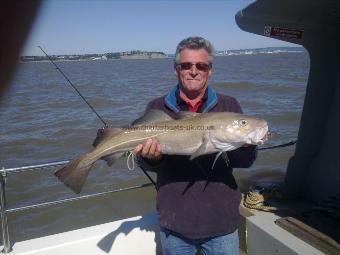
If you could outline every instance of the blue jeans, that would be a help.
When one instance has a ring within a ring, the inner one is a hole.
[[[209,238],[201,239],[189,239],[161,227],[160,233],[160,237],[162,246],[163,255],[195,255],[198,247],[202,254],[207,255],[239,255],[239,244],[238,231],[226,235]]]

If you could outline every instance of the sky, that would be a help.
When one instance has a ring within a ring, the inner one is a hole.
[[[135,50],[156,51],[161,51],[168,54],[174,53],[177,44],[183,39],[189,36],[202,36],[212,42],[216,50],[245,49],[278,46],[296,46],[296,45],[270,38],[253,34],[243,31],[236,25],[235,16],[237,12],[253,2],[253,0],[113,0],[109,1],[97,0],[44,0],[21,55],[32,55],[39,56],[44,54],[36,47],[39,45],[50,54],[72,54],[103,53]]]

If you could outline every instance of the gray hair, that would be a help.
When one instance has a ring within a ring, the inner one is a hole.
[[[205,49],[209,55],[209,62],[212,63],[213,59],[214,49],[212,44],[207,40],[202,37],[188,37],[180,42],[177,47],[176,49],[175,58],[175,63],[178,63],[179,59],[179,54],[182,50],[187,49],[197,49],[197,50],[201,49]]]

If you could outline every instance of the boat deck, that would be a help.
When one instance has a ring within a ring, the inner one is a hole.
[[[156,214],[147,214],[149,215],[135,217],[85,228],[43,237],[25,241],[14,243],[12,250],[9,254],[22,255],[49,255],[72,254],[92,255],[109,254],[122,255],[135,254],[144,255],[161,254],[161,250],[158,245],[157,236],[158,230],[157,218]]]

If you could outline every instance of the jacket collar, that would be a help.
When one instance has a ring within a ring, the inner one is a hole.
[[[176,113],[180,111],[180,109],[178,105],[177,106],[177,101],[176,94],[179,89],[179,85],[175,85],[166,96],[165,98],[165,102],[166,106]],[[209,85],[207,88],[207,100],[203,103],[202,112],[207,112],[217,104],[217,95],[214,89],[212,89]]]

